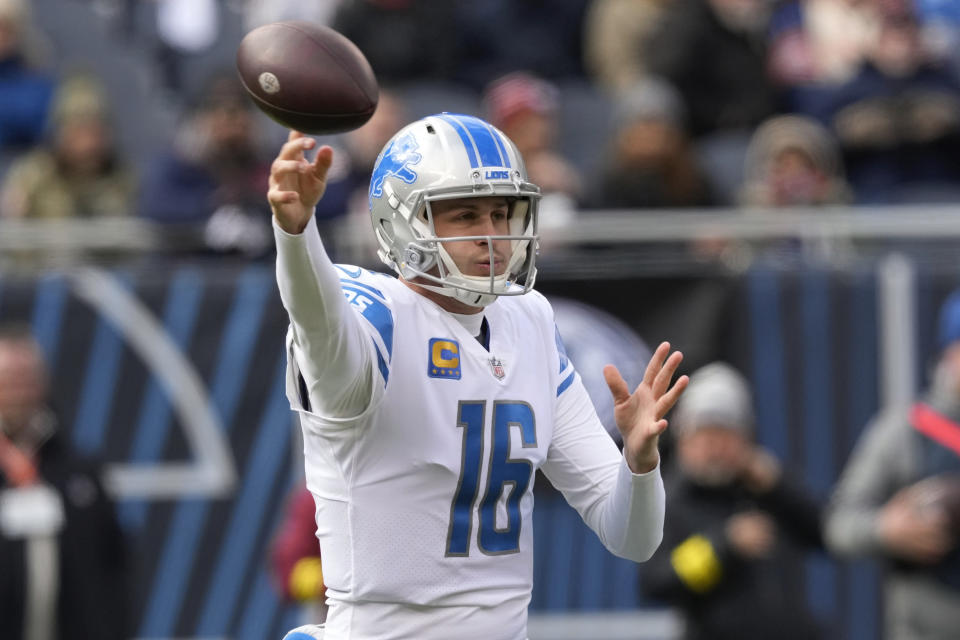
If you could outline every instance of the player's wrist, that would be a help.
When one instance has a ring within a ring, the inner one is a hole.
[[[636,455],[627,455],[626,458],[628,467],[633,474],[640,475],[647,473],[656,469],[659,464],[660,458],[658,450],[655,447],[652,452],[647,452]]]
[[[296,236],[301,235],[309,224],[310,216],[303,218],[298,218],[280,214],[274,210],[274,219],[277,227],[286,234]]]

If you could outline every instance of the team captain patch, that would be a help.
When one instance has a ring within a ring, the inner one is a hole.
[[[438,338],[433,338],[429,340],[427,377],[449,379],[461,379],[460,348],[458,342],[454,340]]]

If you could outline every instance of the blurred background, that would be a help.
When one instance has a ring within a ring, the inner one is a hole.
[[[289,529],[303,469],[298,430],[283,392],[285,316],[275,285],[266,175],[286,132],[254,110],[237,81],[232,59],[242,35],[260,24],[287,19],[311,20],[341,30],[368,56],[382,87],[379,110],[363,129],[325,140],[337,149],[328,191],[316,214],[334,260],[379,270],[366,211],[368,176],[381,146],[403,123],[441,110],[488,118],[516,141],[543,192],[538,289],[553,300],[570,354],[610,427],[600,367],[614,361],[637,382],[648,345],[668,340],[685,353],[684,374],[719,360],[740,371],[749,387],[753,441],[823,509],[864,427],[879,410],[905,408],[928,382],[938,352],[937,309],[960,282],[960,1],[939,0],[0,0],[0,323],[32,334],[47,369],[42,385],[57,425],[48,430],[82,458],[100,461],[95,474],[116,515],[122,539],[104,561],[70,571],[109,572],[123,555],[123,601],[122,630],[89,637],[276,639],[305,619],[321,579],[301,568]],[[645,567],[613,558],[542,478],[537,486],[535,581],[530,638],[681,638],[685,604],[646,585]],[[883,629],[882,570],[874,561],[832,557],[815,541],[781,568],[827,639],[873,640]],[[43,596],[6,583],[0,597],[42,608]],[[0,451],[9,485],[20,462]],[[665,466],[676,454],[673,438],[664,443]],[[59,582],[83,580],[68,571]]]

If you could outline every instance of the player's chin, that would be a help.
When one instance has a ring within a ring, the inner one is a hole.
[[[480,277],[489,277],[491,274],[491,264],[484,262],[479,263],[475,263],[470,270],[470,275]],[[506,271],[506,263],[504,262],[496,261],[493,266],[494,276],[502,276]]]

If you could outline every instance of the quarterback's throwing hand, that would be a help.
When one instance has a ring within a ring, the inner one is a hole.
[[[678,351],[670,353],[670,343],[664,342],[659,345],[647,366],[643,380],[632,394],[617,368],[608,364],[604,369],[604,377],[613,396],[615,406],[614,417],[623,438],[625,455],[630,469],[635,473],[645,473],[655,468],[659,462],[658,437],[667,428],[667,422],[663,417],[674,405],[687,385],[689,377],[681,376],[671,387],[671,381],[682,358],[682,353]]]
[[[281,228],[288,233],[299,234],[306,226],[325,190],[327,173],[333,160],[333,149],[328,146],[321,147],[312,162],[307,160],[304,154],[305,150],[314,148],[316,141],[298,132],[291,131],[287,140],[271,167],[269,182],[268,201]]]

